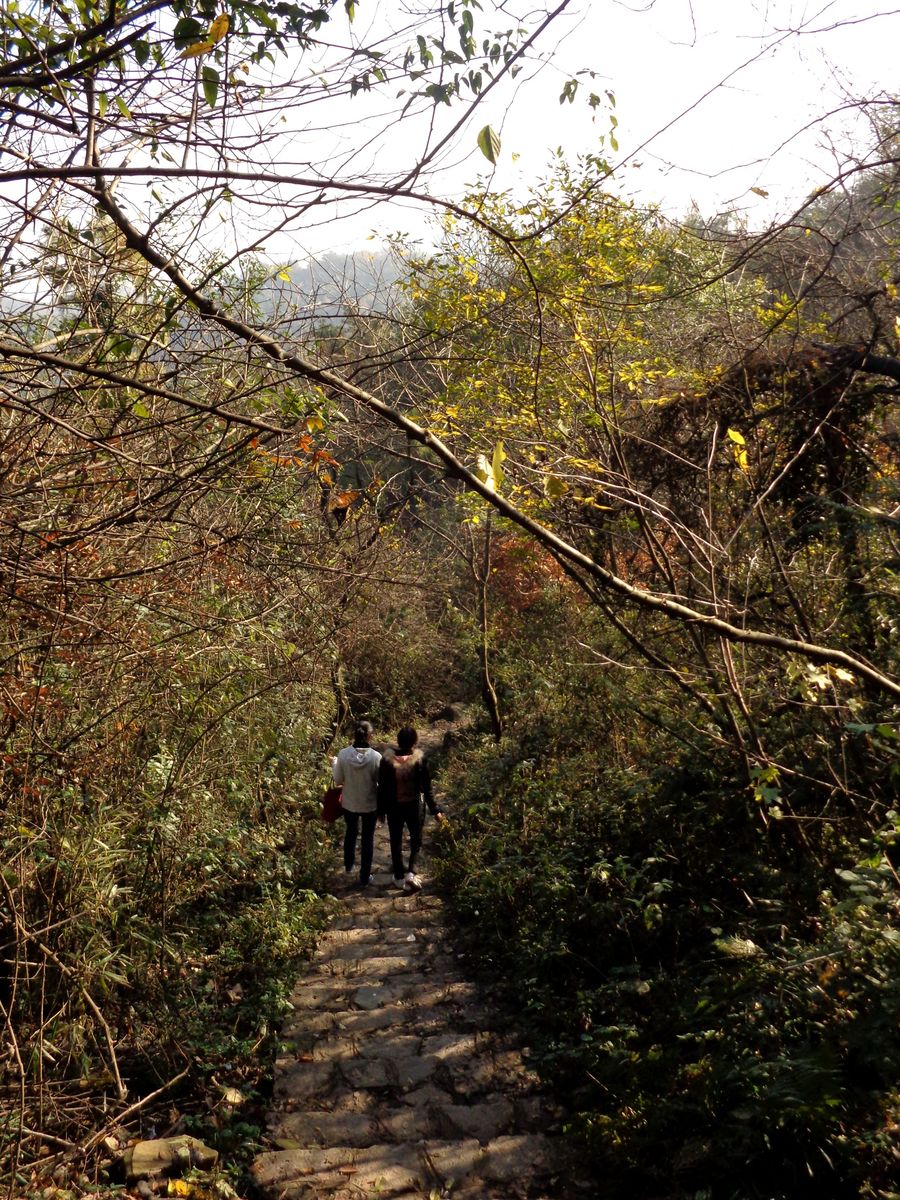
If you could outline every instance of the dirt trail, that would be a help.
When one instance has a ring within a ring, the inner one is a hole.
[[[568,1194],[553,1127],[558,1117],[512,1038],[491,1027],[491,1015],[447,939],[441,899],[428,890],[409,896],[393,888],[386,828],[377,827],[373,886],[359,891],[342,874],[333,886],[342,906],[293,995],[294,1013],[283,1034],[285,1050],[276,1065],[270,1135],[278,1149],[259,1155],[252,1170],[262,1195],[281,1200],[444,1200],[560,1200]]]

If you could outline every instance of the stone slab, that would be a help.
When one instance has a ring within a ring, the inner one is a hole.
[[[548,1139],[538,1134],[504,1136],[491,1141],[484,1149],[484,1154],[480,1167],[480,1176],[492,1182],[508,1183],[525,1175],[538,1176],[551,1170],[551,1160]]]
[[[492,1016],[483,993],[465,977],[467,961],[454,953],[442,916],[441,899],[429,890],[404,896],[390,886],[390,873],[378,868],[374,886],[356,891],[343,876],[335,881],[338,913],[294,991],[294,1009],[284,1026],[284,1049],[276,1065],[275,1108],[269,1117],[270,1137],[280,1148],[259,1156],[252,1168],[260,1200],[421,1200],[436,1194],[460,1200],[562,1200],[570,1194],[563,1175],[553,1175],[556,1139],[546,1136],[548,1120],[558,1120],[558,1112],[536,1094],[536,1081],[512,1040],[488,1033]],[[386,862],[387,834],[379,826],[375,860]]]
[[[334,1069],[330,1063],[292,1061],[281,1066],[276,1072],[273,1090],[276,1099],[289,1099],[299,1101],[327,1094],[331,1087],[334,1077]]]
[[[311,985],[305,985],[302,979],[291,995],[290,1001],[296,1011],[305,1010],[315,1010],[330,1011],[342,1006],[340,1001],[353,986],[347,983],[326,983]]]
[[[345,1060],[340,1066],[342,1079],[350,1086],[355,1089],[383,1089],[393,1085],[394,1079],[389,1064],[382,1060],[357,1058]]]
[[[437,1136],[447,1139],[458,1137],[476,1138],[482,1145],[512,1131],[516,1117],[513,1104],[509,1100],[498,1097],[486,1102],[470,1105],[450,1104],[434,1105],[430,1111],[431,1122]]]
[[[394,1004],[371,1010],[351,1010],[334,1014],[335,1020],[335,1035],[355,1036],[394,1026],[401,1020],[407,1025],[406,1012],[400,1004]]]
[[[350,1183],[364,1195],[367,1188],[380,1195],[435,1186],[451,1186],[469,1177],[482,1159],[482,1150],[476,1140],[457,1142],[432,1141],[410,1145],[379,1144],[366,1148],[341,1146],[325,1149],[320,1147],[267,1152],[257,1157],[251,1170],[258,1188],[280,1196],[303,1195],[303,1190],[292,1191],[292,1184],[312,1184],[323,1193],[337,1182]]]
[[[396,1023],[391,1029],[373,1034],[358,1041],[358,1052],[364,1058],[381,1058],[391,1060],[417,1055],[421,1046],[421,1038],[396,1031],[398,1027]],[[400,1030],[405,1027],[400,1025]]]
[[[375,1133],[375,1121],[370,1114],[348,1111],[315,1111],[304,1110],[279,1115],[270,1127],[270,1137],[296,1143],[295,1148],[310,1148],[316,1146],[368,1146],[379,1139]],[[291,1147],[280,1146],[280,1150]]]

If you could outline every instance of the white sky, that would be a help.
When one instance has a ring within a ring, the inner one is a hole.
[[[682,212],[695,199],[705,212],[738,204],[760,209],[759,198],[746,195],[752,184],[768,190],[773,201],[804,194],[814,176],[834,163],[819,127],[771,160],[775,148],[813,119],[853,97],[886,91],[899,94],[900,10],[862,0],[836,0],[827,4],[777,0],[761,3],[744,0],[656,0],[656,4],[585,3],[583,22],[553,58],[558,79],[583,57],[616,95],[620,160],[637,156],[642,174],[626,172],[628,186],[665,203],[668,208]],[[589,144],[591,132],[583,120],[569,133],[563,129],[569,114],[554,105],[549,77],[538,81],[545,93],[542,101],[532,93],[519,113],[511,109],[507,142],[525,147],[530,162],[562,135],[566,148]],[[832,130],[847,126],[847,117],[830,121]],[[691,109],[665,133],[659,133],[667,123]]]
[[[605,148],[609,161],[620,165],[617,187],[644,202],[660,202],[672,215],[686,212],[694,201],[708,217],[719,211],[740,211],[753,226],[786,212],[828,175],[835,162],[834,145],[846,150],[852,120],[839,112],[822,125],[821,117],[853,97],[900,92],[897,62],[900,49],[900,9],[866,0],[834,0],[830,3],[778,0],[636,0],[631,5],[610,0],[578,0],[574,10],[561,18],[543,45],[544,66],[528,68],[504,94],[488,96],[430,184],[431,193],[457,197],[491,169],[474,144],[478,129],[490,122],[502,136],[501,157],[489,186],[519,190],[547,173],[551,152],[560,145],[568,154],[599,150],[598,135],[609,131],[608,111],[600,108],[593,123],[585,102],[587,92],[611,90],[616,96],[618,155]],[[415,236],[426,236],[427,222],[420,212],[384,208],[311,231],[304,238],[308,252],[364,246],[369,233],[403,228]],[[558,103],[563,83],[578,71],[592,69],[598,78],[583,77],[582,92],[572,105]],[[414,124],[399,128],[397,144],[379,154],[414,155],[418,138]],[[851,135],[864,143],[868,132],[857,125]],[[767,200],[749,191],[754,185],[770,193]],[[372,0],[361,0],[358,12],[371,11]],[[379,17],[399,4],[381,2]],[[809,122],[816,122],[805,135],[795,136]],[[351,125],[348,140],[359,133]]]

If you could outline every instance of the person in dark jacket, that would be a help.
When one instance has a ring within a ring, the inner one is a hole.
[[[378,795],[379,812],[387,816],[389,831],[394,886],[407,891],[419,891],[423,885],[415,872],[415,862],[421,846],[423,813],[421,798],[440,825],[444,814],[434,801],[430,773],[423,753],[416,748],[418,737],[416,730],[405,726],[398,733],[396,750],[389,748],[384,750],[379,770]],[[409,857],[405,867],[402,853],[404,826],[409,830]]]

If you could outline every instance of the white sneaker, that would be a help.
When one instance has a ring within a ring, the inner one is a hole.
[[[404,889],[412,892],[416,892],[422,889],[422,882],[419,876],[418,876],[412,872],[408,872],[404,880]]]
[[[393,887],[400,889],[404,889],[406,885],[406,879],[394,877],[393,880]]]

